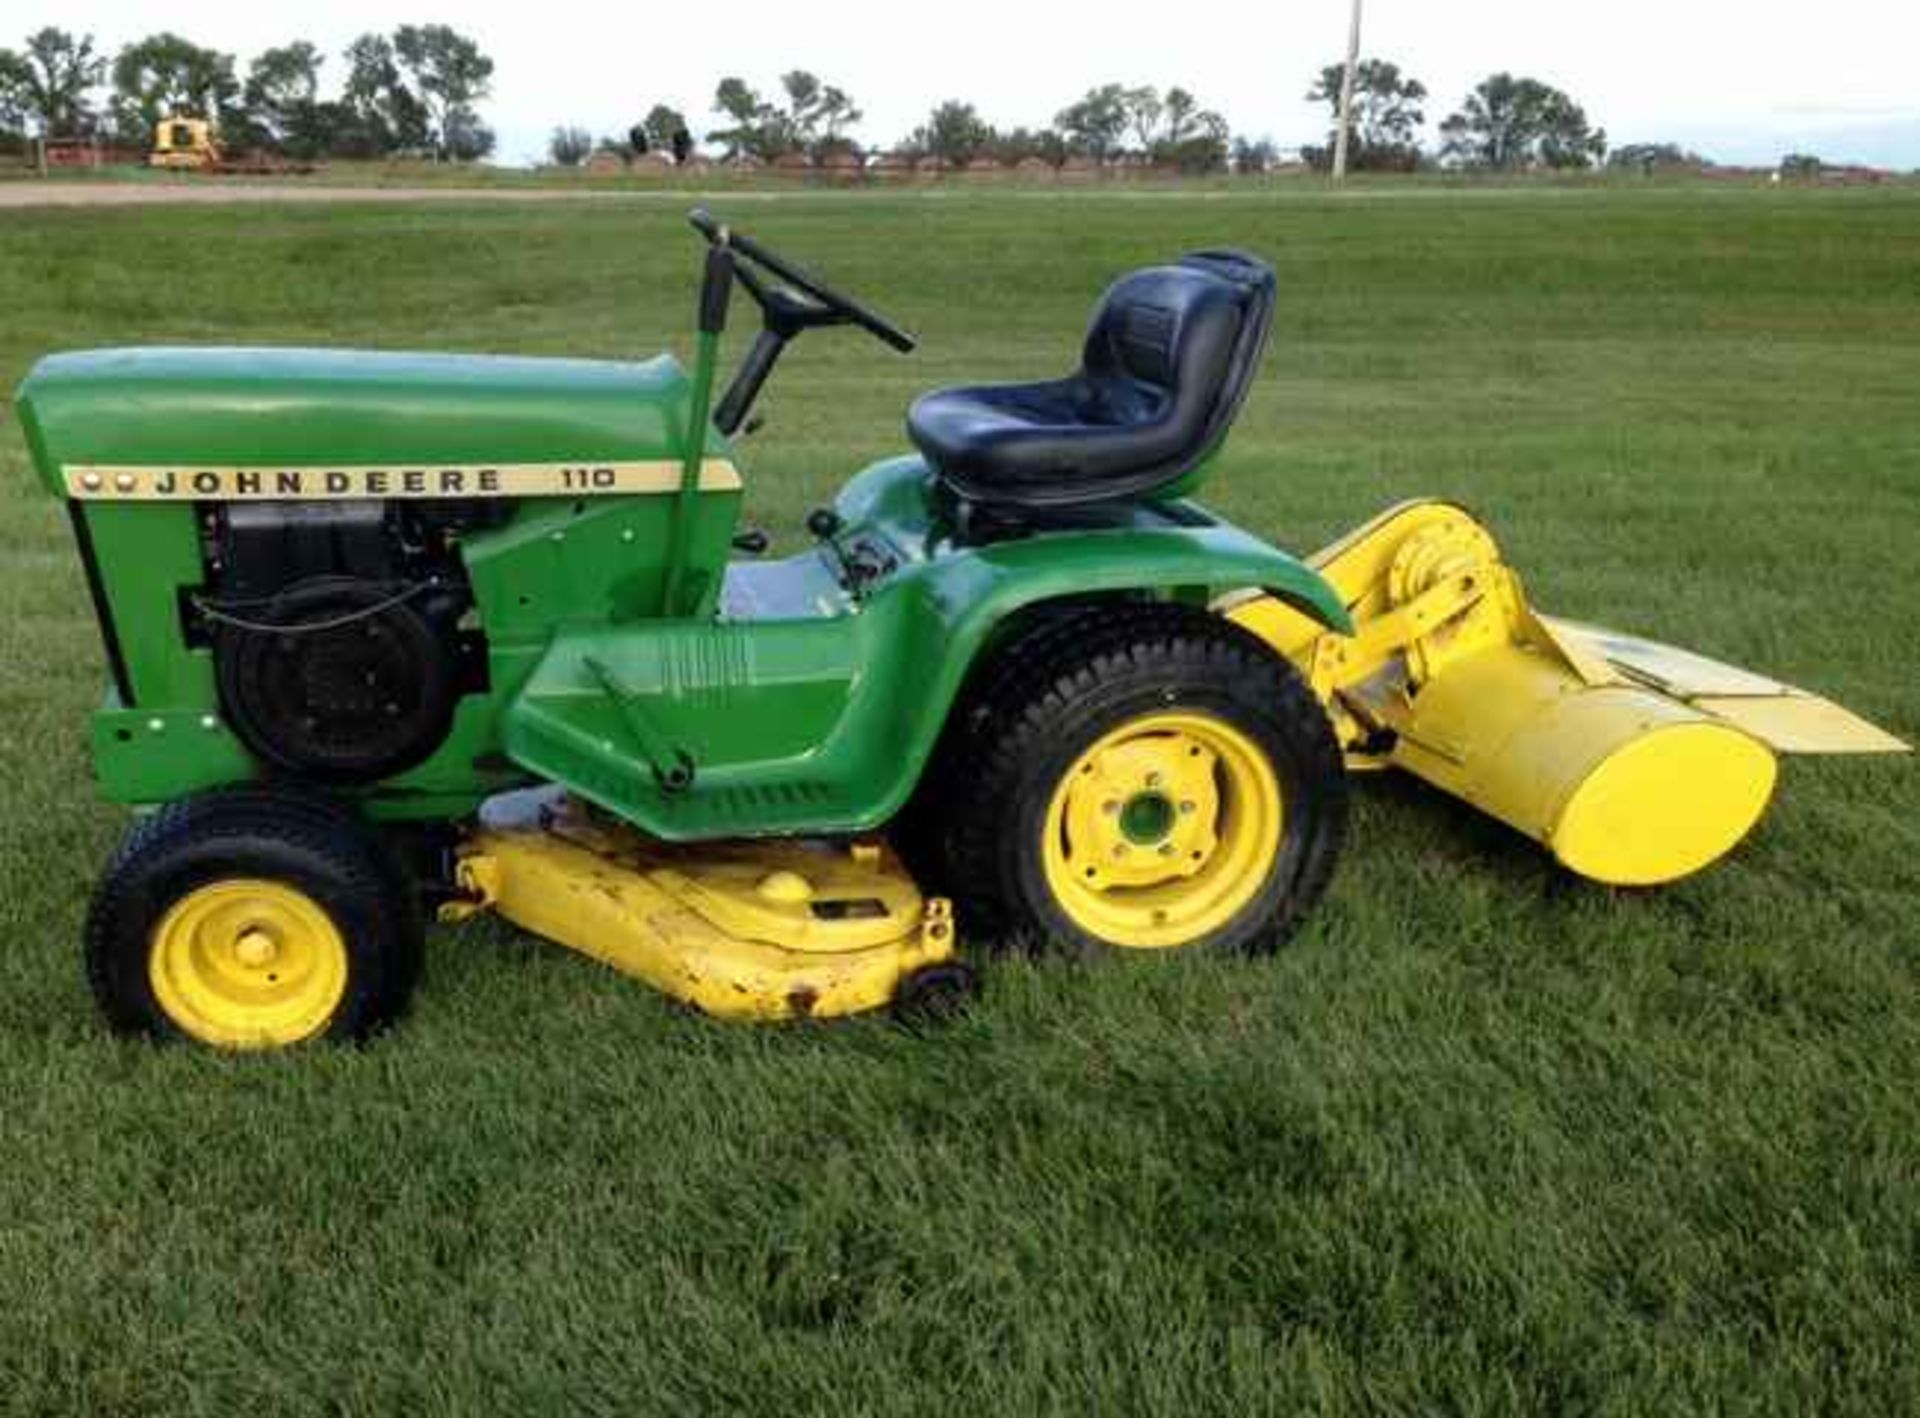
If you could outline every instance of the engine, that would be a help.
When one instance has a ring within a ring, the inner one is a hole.
[[[445,739],[460,695],[486,688],[485,647],[479,632],[462,626],[472,598],[456,547],[460,533],[508,512],[500,503],[338,502],[221,503],[209,512],[202,530],[208,584],[188,593],[184,611],[190,640],[210,646],[224,715],[237,737],[274,770],[320,782],[352,785],[386,778],[426,760]]]

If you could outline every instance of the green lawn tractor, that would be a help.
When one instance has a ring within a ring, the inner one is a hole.
[[[707,250],[694,365],[255,349],[129,349],[54,355],[32,370],[17,401],[38,472],[67,506],[99,621],[110,685],[90,734],[99,783],[140,816],[102,878],[85,929],[90,984],[115,1028],[239,1048],[368,1035],[401,1011],[420,971],[424,922],[491,911],[717,1015],[768,1019],[955,1007],[974,989],[960,939],[1081,951],[1270,950],[1326,890],[1343,842],[1348,772],[1402,768],[1512,824],[1587,878],[1648,885],[1699,870],[1738,843],[1770,799],[1777,751],[1893,751],[1902,745],[1824,700],[1696,656],[1536,613],[1487,532],[1456,505],[1400,505],[1307,561],[1278,550],[1193,500],[1257,371],[1276,298],[1273,271],[1240,251],[1202,251],[1119,279],[1096,310],[1078,371],[1059,380],[928,393],[907,419],[916,452],[865,468],[808,521],[809,545],[779,560],[743,525],[735,439],[783,349],[804,331],[852,325],[905,353],[909,335],[760,244],[697,211]],[[716,392],[716,353],[736,285],[759,307],[762,328],[729,385]]]

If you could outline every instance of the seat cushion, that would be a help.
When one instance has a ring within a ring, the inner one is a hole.
[[[1095,316],[1076,375],[1040,383],[963,387],[932,392],[914,403],[908,418],[909,433],[942,481],[962,496],[979,502],[1030,507],[1053,507],[1139,496],[1179,478],[1215,444],[1236,407],[1263,337],[1271,304],[1271,272],[1250,258],[1213,253],[1137,272],[1111,288]]]

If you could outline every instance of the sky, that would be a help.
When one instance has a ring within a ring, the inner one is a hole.
[[[404,0],[344,0],[298,9],[222,0],[8,0],[0,45],[46,22],[93,34],[105,50],[164,27],[241,57],[295,38],[311,38],[331,55],[322,81],[340,82],[339,50],[356,34],[408,21],[449,23],[476,38],[497,64],[492,96],[482,112],[500,136],[500,161],[537,161],[556,124],[620,134],[658,100],[686,112],[697,134],[718,123],[708,108],[717,79],[735,73],[765,93],[788,68],[806,68],[849,92],[866,114],[854,137],[884,147],[910,131],[940,99],[967,99],[995,124],[1040,126],[1087,89],[1105,81],[1187,87],[1240,133],[1271,137],[1283,148],[1321,139],[1325,116],[1302,98],[1318,68],[1343,54],[1350,0],[1216,1],[1205,6],[994,0],[934,6],[815,0],[805,6],[749,0],[717,5],[542,6],[521,0],[416,10]],[[1774,0],[1619,0],[1578,7],[1548,0],[1366,0],[1363,52],[1398,62],[1429,87],[1427,138],[1479,78],[1500,68],[1533,75],[1568,91],[1614,142],[1675,141],[1724,163],[1772,164],[1786,151],[1809,151],[1830,160],[1920,169],[1920,5],[1889,0],[1826,0],[1817,6]]]

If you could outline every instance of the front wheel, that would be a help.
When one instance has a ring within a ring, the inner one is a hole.
[[[1344,836],[1346,801],[1342,761],[1324,711],[1292,668],[1236,627],[1197,610],[1156,605],[1123,607],[1080,622],[1073,637],[1037,637],[1028,655],[1018,641],[1005,652],[1015,659],[991,673],[942,778],[957,800],[946,803],[946,869],[987,930],[1015,943],[1059,942],[1075,948],[1272,950],[1291,933],[1328,885]]]
[[[419,972],[423,921],[408,874],[353,813],[333,803],[293,791],[241,787],[172,803],[136,825],[102,876],[86,926],[86,961],[90,983],[108,1022],[120,1031],[187,1039],[222,1048],[283,1048],[312,1038],[357,1039],[377,1031],[402,1010]]]

